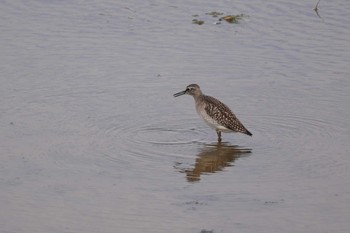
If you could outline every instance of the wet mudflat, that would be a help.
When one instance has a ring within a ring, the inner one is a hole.
[[[348,123],[350,116],[350,28],[350,6],[346,0],[319,2],[318,17],[314,9],[316,2],[255,1],[204,1],[189,3],[169,1],[129,1],[121,3],[114,1],[82,2],[70,1],[2,1],[0,9],[0,59],[1,75],[0,98],[0,229],[6,233],[29,232],[190,232],[348,232],[350,213],[350,127]],[[190,83],[199,83],[204,93],[217,97],[229,106],[252,133],[253,137],[237,134],[223,134],[223,144],[216,143],[216,134],[197,116],[191,96],[173,98],[172,94],[182,90]],[[238,22],[231,23],[219,17],[243,15]],[[193,19],[202,20],[203,24],[193,23]]]

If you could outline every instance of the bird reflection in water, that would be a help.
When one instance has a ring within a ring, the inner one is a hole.
[[[186,174],[186,178],[188,182],[196,182],[200,181],[200,176],[203,174],[209,174],[218,172],[222,171],[226,167],[233,166],[234,161],[238,158],[246,156],[250,154],[252,149],[248,149],[237,146],[230,145],[225,143],[215,143],[217,144],[206,145],[200,152],[197,156],[194,167],[192,168],[180,169],[180,173],[181,172]]]

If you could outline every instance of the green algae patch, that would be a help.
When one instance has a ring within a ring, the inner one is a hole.
[[[204,24],[204,21],[203,20],[193,19],[192,22],[194,24],[200,25]]]

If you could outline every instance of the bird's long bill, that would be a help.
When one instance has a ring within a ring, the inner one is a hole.
[[[188,90],[185,90],[174,94],[173,96],[176,97],[186,94],[186,91]]]

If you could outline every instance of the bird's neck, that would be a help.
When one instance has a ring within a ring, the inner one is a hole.
[[[196,102],[200,102],[204,99],[204,95],[202,94],[196,94],[198,95],[193,95],[193,97]]]

